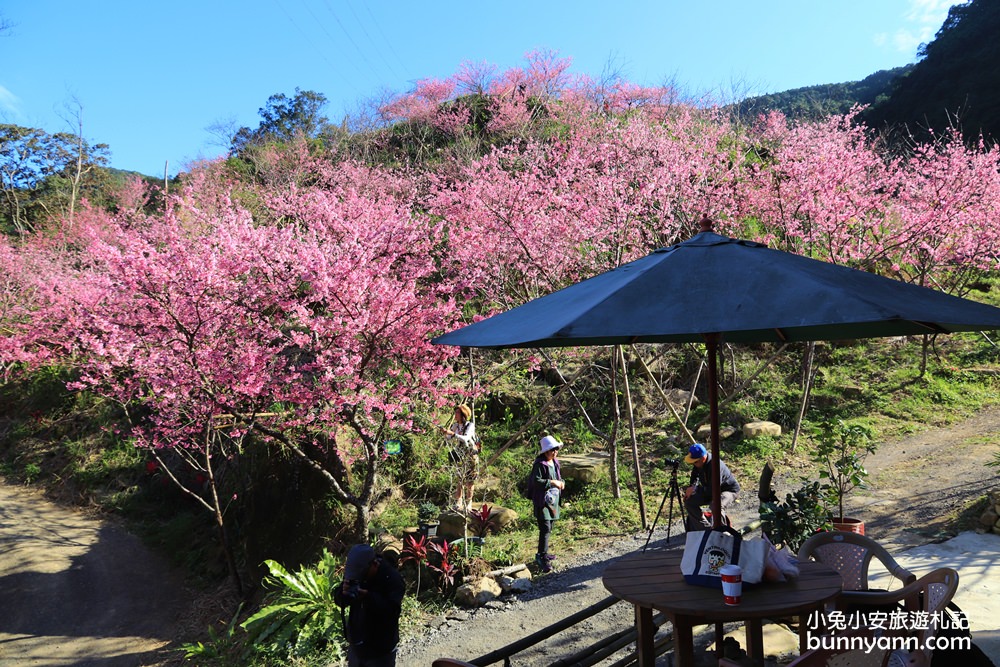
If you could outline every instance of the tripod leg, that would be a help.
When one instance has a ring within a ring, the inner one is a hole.
[[[676,475],[677,471],[674,468],[671,481],[671,504],[669,510],[669,520],[667,538],[668,544],[670,537],[670,528],[672,525],[673,503],[673,497],[677,498],[679,509],[686,533],[688,527],[685,507],[681,499],[681,494]]]
[[[667,492],[664,496],[653,523],[649,530],[646,541],[643,547],[643,553],[645,550],[649,543],[663,509],[664,504],[665,504],[670,493],[669,487]],[[670,508],[672,514],[672,501]],[[669,538],[669,527],[668,529],[668,540]]]

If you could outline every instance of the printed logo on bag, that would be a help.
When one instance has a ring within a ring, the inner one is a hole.
[[[731,558],[730,553],[717,545],[709,546],[705,551],[705,557],[709,565],[708,573],[714,575],[718,575],[720,568],[730,562]]]

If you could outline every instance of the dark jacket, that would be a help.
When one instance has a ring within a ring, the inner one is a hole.
[[[350,609],[345,632],[348,641],[363,659],[381,656],[395,649],[399,640],[399,621],[405,589],[403,580],[397,569],[384,560],[380,560],[378,569],[374,576],[364,581],[361,586],[368,593],[349,603]],[[346,605],[339,586],[335,593],[335,600],[340,606]]]
[[[710,456],[708,461],[700,468],[696,467],[692,468],[690,486],[701,487],[709,493],[712,489],[712,462]],[[727,491],[737,493],[740,491],[740,486],[730,470],[724,462],[720,460],[720,491]]]
[[[532,478],[532,499],[537,517],[540,513],[545,520],[555,520],[559,518],[559,500],[553,505],[547,505],[544,500],[546,492],[549,487],[549,480],[561,480],[561,471],[558,459],[553,459],[552,466],[547,465],[543,456],[539,455],[534,461],[531,474]]]

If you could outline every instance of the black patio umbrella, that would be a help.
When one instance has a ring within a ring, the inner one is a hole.
[[[490,348],[521,348],[679,342],[703,342],[707,348],[713,482],[713,522],[717,528],[721,521],[719,478],[719,430],[716,358],[719,342],[780,342],[852,339],[1000,329],[1000,309],[912,284],[766,247],[759,243],[728,238],[713,232],[711,220],[703,219],[701,232],[687,241],[654,251],[650,255],[434,339],[435,344]]]

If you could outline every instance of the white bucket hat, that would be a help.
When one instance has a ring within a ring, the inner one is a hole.
[[[541,438],[540,443],[540,453],[543,454],[551,450],[560,448],[564,445],[553,436],[548,435]]]

